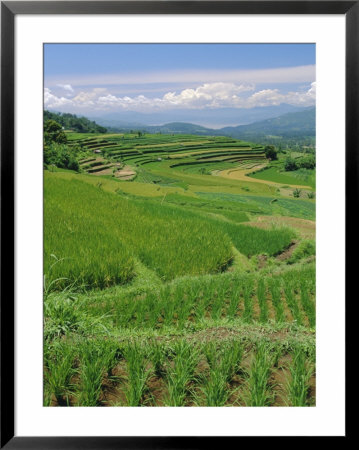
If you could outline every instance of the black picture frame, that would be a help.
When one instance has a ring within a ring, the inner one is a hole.
[[[215,14],[336,14],[345,15],[346,21],[346,268],[350,268],[351,256],[358,250],[357,225],[352,216],[354,207],[358,205],[359,119],[359,1],[234,1],[9,1],[1,2],[1,219],[1,416],[1,435],[0,448],[13,449],[67,449],[164,448],[201,448],[209,445],[216,446],[229,446],[238,445],[236,437],[88,437],[35,437],[15,436],[14,431],[15,414],[14,403],[14,233],[14,59],[14,17],[19,14]],[[346,269],[346,298],[354,289],[355,277],[350,275],[350,271]],[[349,437],[348,421],[345,436]]]

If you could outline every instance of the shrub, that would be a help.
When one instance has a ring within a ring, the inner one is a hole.
[[[298,166],[296,162],[293,158],[289,156],[289,157],[286,158],[284,165],[285,171],[294,171],[298,169]]]
[[[60,168],[68,169],[70,170],[79,171],[79,164],[76,158],[75,153],[73,149],[64,144],[60,144],[55,142],[53,142],[44,147],[44,165],[54,165]]]
[[[266,158],[273,160],[277,160],[278,159],[277,155],[277,151],[275,147],[273,145],[269,145],[265,147],[265,154]]]

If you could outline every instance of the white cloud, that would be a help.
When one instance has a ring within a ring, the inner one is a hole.
[[[45,106],[54,109],[74,110],[79,109],[102,110],[123,110],[142,111],[167,110],[179,108],[186,109],[222,108],[226,107],[237,108],[248,108],[269,106],[284,103],[300,106],[309,106],[315,104],[316,83],[312,82],[309,88],[305,91],[298,91],[282,92],[278,89],[265,89],[247,95],[256,89],[253,84],[240,84],[221,82],[205,83],[195,88],[184,89],[178,93],[174,92],[167,92],[161,97],[150,98],[143,95],[131,96],[116,96],[108,92],[107,88],[96,88],[89,91],[83,90],[71,99],[56,96],[46,87],[45,92]]]
[[[114,108],[128,109],[130,110],[163,109],[185,108],[192,109],[215,108],[231,107],[234,108],[248,108],[275,105],[286,103],[294,105],[309,106],[315,104],[315,81],[307,91],[282,93],[277,89],[267,89],[255,92],[250,96],[242,96],[243,93],[254,90],[254,85],[239,85],[223,83],[207,83],[194,89],[187,89],[183,90],[177,94],[174,92],[169,92],[165,94],[160,98],[149,98],[142,95],[134,97],[117,97],[111,94],[97,98],[97,105],[105,109]]]
[[[73,101],[64,97],[58,97],[52,94],[50,89],[46,88],[44,90],[44,103],[45,107],[56,109],[54,108],[60,108],[66,105],[68,106],[72,105]]]
[[[316,92],[316,82],[312,82],[308,90],[303,92],[290,92],[283,94],[277,89],[268,89],[257,92],[250,97],[246,103],[246,107],[248,108],[256,106],[262,106],[278,105],[282,103],[285,103],[298,106],[310,106],[315,104]]]
[[[91,91],[93,92],[88,92],[82,91],[79,93],[72,99],[73,103],[79,106],[84,107],[91,107],[95,106],[95,100],[98,95],[97,92]]]
[[[73,93],[74,91],[74,90],[70,84],[57,84],[57,86],[70,93]]]
[[[173,92],[169,92],[163,96],[162,101],[164,104],[168,103],[168,105],[195,108],[210,107],[208,108],[231,106],[239,98],[238,95],[243,92],[254,90],[254,85],[236,85],[232,83],[217,82],[215,83],[206,83],[195,89],[186,89],[182,91],[177,95]]]

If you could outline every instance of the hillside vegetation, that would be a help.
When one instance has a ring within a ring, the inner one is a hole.
[[[66,129],[81,133],[104,133],[108,130],[104,127],[99,125],[94,121],[92,121],[84,117],[79,117],[73,114],[67,113],[57,113],[44,110],[44,122],[49,120],[53,120],[57,122]]]

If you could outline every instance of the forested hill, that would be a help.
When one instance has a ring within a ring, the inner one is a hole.
[[[75,115],[68,113],[56,113],[45,110],[44,113],[44,122],[47,120],[54,120],[67,130],[72,130],[81,133],[105,133],[108,131],[105,127],[98,125],[95,121],[91,121],[84,117],[79,117]]]
[[[189,123],[169,123],[159,126],[142,126],[146,131],[154,133],[156,132],[169,133],[182,133],[200,135],[229,136],[235,138],[252,141],[257,141],[261,139],[265,141],[267,137],[274,136],[284,138],[302,138],[306,136],[315,136],[315,108],[308,108],[303,111],[284,114],[280,116],[249,124],[232,127],[226,127],[218,129],[212,129]]]
[[[230,135],[236,138],[248,139],[254,137],[272,135],[286,137],[292,137],[296,136],[300,137],[307,136],[315,136],[315,122],[316,108],[309,108],[303,111],[287,113],[278,117],[265,120],[246,125],[243,125],[235,127],[229,127],[223,128],[219,131],[226,135]]]
[[[280,116],[249,124],[232,127],[226,127],[219,129],[212,129],[189,123],[169,123],[159,126],[143,126],[142,130],[152,133],[167,133],[177,134],[184,133],[188,134],[214,136],[227,136],[238,139],[265,144],[273,144],[277,146],[310,145],[315,145],[316,123],[315,117],[316,113],[316,108],[307,108],[303,111],[287,113]]]
[[[316,111],[315,108],[307,108],[303,111],[286,113],[277,117],[271,118],[245,125],[224,127],[219,129],[213,129],[196,124],[184,122],[176,122],[166,123],[162,125],[130,124],[126,124],[111,125],[110,129],[114,131],[121,132],[129,130],[141,130],[150,133],[179,134],[188,134],[212,136],[227,136],[240,139],[252,141],[264,140],[266,143],[269,137],[275,137],[285,139],[296,138],[315,137],[315,131],[316,127],[315,120]],[[97,122],[102,123],[100,117]]]
[[[200,125],[190,123],[178,122],[170,122],[172,123],[167,123],[163,125],[155,126],[143,126],[145,130],[151,133],[156,133],[160,132],[166,134],[182,134],[205,135],[216,135],[216,130],[214,129],[204,127]]]

